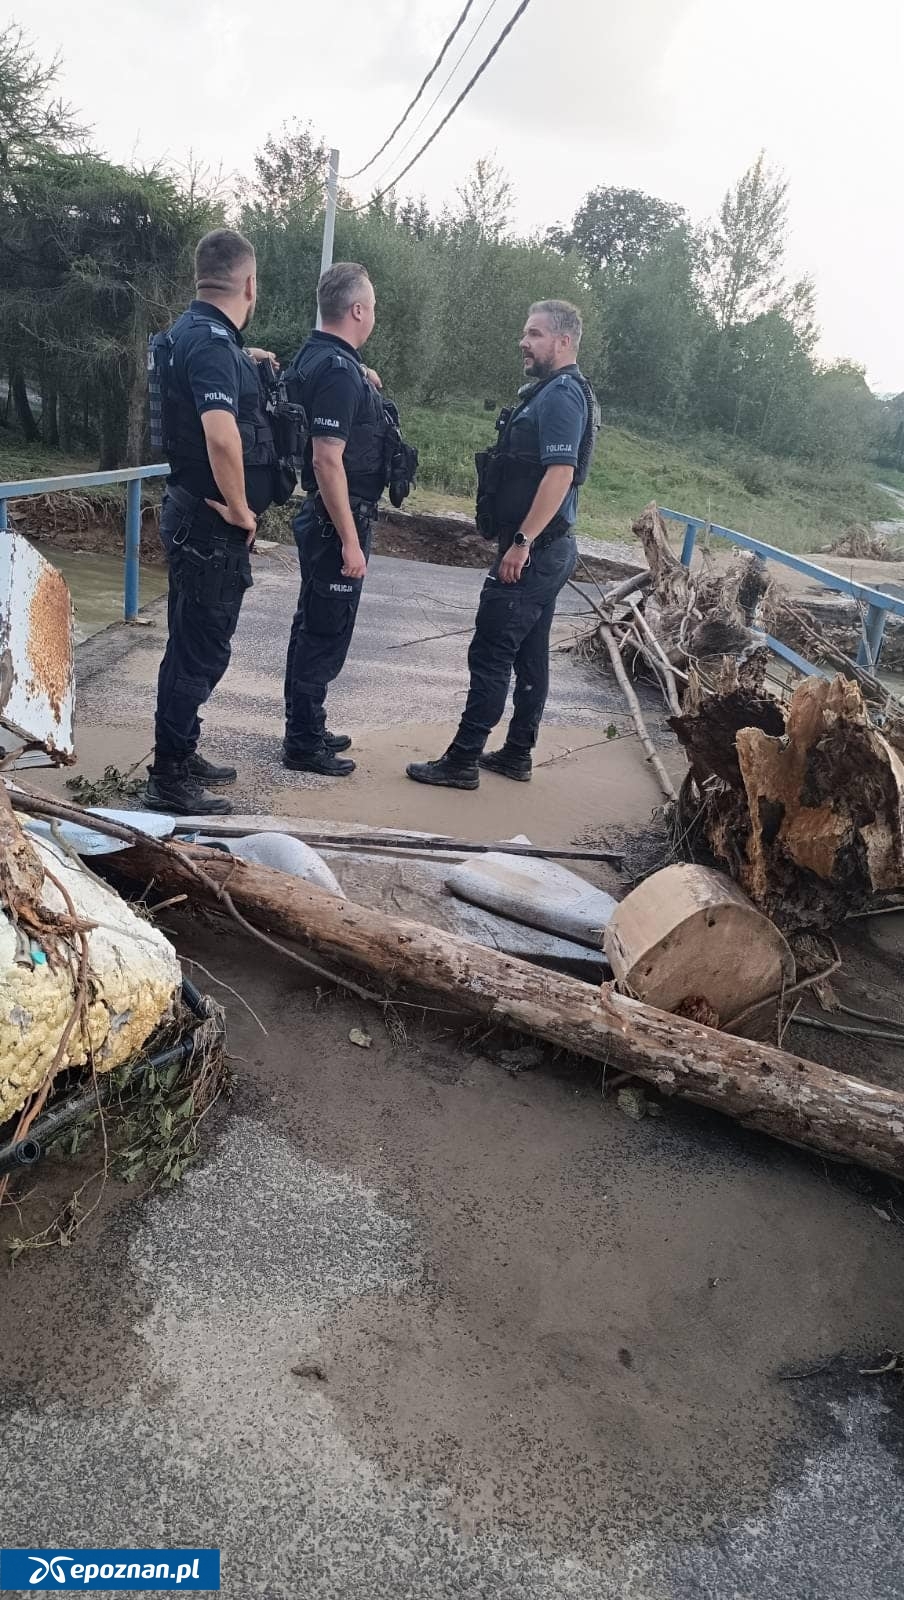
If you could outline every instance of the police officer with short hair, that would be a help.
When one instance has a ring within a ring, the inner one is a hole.
[[[599,426],[599,410],[592,389],[576,364],[583,323],[577,309],[565,301],[543,300],[531,306],[521,342],[525,375],[533,381],[519,392],[519,404],[497,419],[498,444],[478,456],[477,526],[484,535],[498,539],[498,555],[482,590],[469,656],[470,684],[466,705],[454,741],[439,760],[408,765],[407,776],[423,784],[472,790],[479,787],[479,767],[520,782],[531,779],[532,756],[548,692],[550,632],[558,594],[575,571],[577,552],[572,530],[576,519],[579,487],[587,476]],[[486,740],[503,715],[513,669],[515,678],[513,715],[503,748],[484,754]]]
[[[340,777],[353,773],[356,763],[339,755],[351,745],[350,737],[326,730],[325,703],[328,685],[341,673],[351,643],[369,555],[378,502],[389,480],[393,443],[377,375],[364,365],[359,354],[375,325],[375,291],[366,269],[358,263],[338,262],[321,275],[317,293],[322,328],[311,334],[288,368],[287,381],[307,414],[310,435],[300,477],[308,496],[292,527],[298,549],[302,583],[288,648],[285,681],[286,728],[283,760],[288,769]]]
[[[256,300],[256,263],[253,245],[239,233],[222,227],[201,238],[194,255],[198,297],[165,334],[152,336],[149,355],[152,437],[157,434],[171,466],[161,512],[160,531],[169,566],[168,642],[159,672],[153,765],[149,769],[146,801],[151,808],[181,814],[230,812],[229,800],[206,792],[203,784],[235,781],[235,768],[215,765],[199,756],[200,710],[225,673],[245,591],[252,583],[250,560],[258,515],[291,487],[281,480],[258,362],[273,359],[268,352],[244,348],[241,331],[253,316]]]

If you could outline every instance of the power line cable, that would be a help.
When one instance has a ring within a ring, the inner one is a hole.
[[[353,208],[357,212],[364,212],[382,199],[401,182],[446,126],[495,57],[502,45],[530,4],[530,0],[522,0],[492,47],[454,103],[426,141],[393,181],[375,194],[363,205]]]
[[[466,3],[434,62],[402,116],[384,142],[368,162],[351,174],[341,174],[342,181],[351,181],[371,168],[388,147],[407,120],[423,94],[427,86],[439,68],[447,52],[463,25],[476,0],[466,0]]]
[[[402,146],[385,165],[375,181],[378,187],[392,167],[404,156],[427,121],[449,84],[500,0],[490,0],[488,5],[454,64],[428,106]]]

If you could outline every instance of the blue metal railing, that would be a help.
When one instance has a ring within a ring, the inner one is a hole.
[[[141,484],[143,480],[168,476],[170,468],[166,463],[142,467],[31,480],[0,482],[0,534],[8,530],[7,502],[12,499],[45,494],[60,491],[85,489],[122,483],[127,483],[127,498],[125,524],[124,591],[124,619],[131,622],[138,615],[140,586]]]
[[[689,515],[660,507],[661,517],[684,524],[685,530],[681,560],[686,567],[690,565],[698,533],[702,530],[810,577],[824,588],[850,597],[867,608],[856,663],[872,671],[878,663],[888,613],[904,619],[904,598],[846,578],[804,558],[765,543],[753,537]],[[766,634],[767,642],[776,653],[807,675],[827,675],[788,646]]]

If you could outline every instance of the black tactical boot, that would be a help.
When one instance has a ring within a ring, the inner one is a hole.
[[[144,803],[149,809],[177,815],[224,815],[231,812],[232,806],[226,798],[209,793],[190,772],[187,761],[159,761],[149,770]]]
[[[356,769],[355,761],[339,759],[334,752],[324,744],[320,749],[309,752],[296,752],[286,749],[283,756],[283,765],[289,770],[334,777],[343,777],[351,775]]]
[[[463,755],[450,750],[436,761],[409,764],[406,769],[409,778],[421,784],[475,791],[479,786],[479,774],[476,756]]]
[[[218,765],[210,762],[196,752],[188,760],[188,774],[202,785],[206,783],[215,784],[229,784],[235,782],[237,777],[237,772],[234,767],[226,765]]]
[[[510,745],[506,743],[501,749],[483,754],[478,758],[480,767],[494,773],[516,781],[529,782],[532,774],[532,760],[530,752]]]
[[[350,748],[352,743],[351,737],[345,734],[338,734],[327,731],[324,734],[324,743],[328,751],[338,754]]]

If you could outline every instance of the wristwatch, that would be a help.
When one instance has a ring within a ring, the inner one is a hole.
[[[521,547],[529,546],[530,541],[524,533],[520,530],[514,534],[512,542],[514,546]]]

